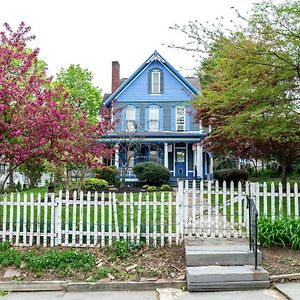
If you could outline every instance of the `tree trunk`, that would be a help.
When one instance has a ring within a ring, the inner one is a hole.
[[[287,171],[288,167],[287,164],[283,164],[281,165],[282,169],[281,178],[281,182],[283,187],[283,191],[287,190],[286,189],[287,177]]]
[[[10,193],[14,191],[14,182],[13,173],[14,169],[11,163],[9,163],[9,191]]]

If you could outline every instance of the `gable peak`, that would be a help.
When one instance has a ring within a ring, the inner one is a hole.
[[[162,63],[165,63],[165,61],[162,57],[157,51],[158,50],[155,50],[148,60],[147,59],[146,63],[150,63],[154,61],[158,61]]]

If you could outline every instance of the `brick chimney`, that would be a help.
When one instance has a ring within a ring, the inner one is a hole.
[[[114,93],[116,91],[120,84],[120,65],[118,61],[113,61],[112,64],[112,91],[110,92]]]

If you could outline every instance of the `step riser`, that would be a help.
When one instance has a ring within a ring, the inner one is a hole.
[[[188,283],[188,289],[190,292],[211,291],[220,291],[241,290],[262,289],[269,288],[270,286],[270,282],[268,281],[248,281],[244,282],[218,282],[220,283],[215,282],[212,284],[208,282],[199,284],[199,283],[195,284],[197,283],[192,284]]]
[[[191,251],[186,253],[186,260],[187,266],[195,267],[200,266],[219,265],[223,266],[246,265],[254,265],[255,259],[253,253],[234,253],[236,252],[228,253],[215,253],[213,254],[209,253],[205,254]],[[261,263],[261,253],[258,253],[258,265],[262,264]]]
[[[251,266],[228,266],[224,267],[220,266],[208,266],[206,267],[187,267],[187,278],[189,283],[194,284],[198,283],[203,284],[204,282],[208,283],[229,282],[236,282],[259,281],[269,281],[269,276],[267,271],[260,267],[256,270]]]

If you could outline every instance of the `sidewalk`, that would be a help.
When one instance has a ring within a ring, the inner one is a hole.
[[[288,283],[284,283],[276,284],[276,289],[253,290],[247,291],[203,292],[191,293],[177,289],[169,288],[153,290],[154,291],[117,291],[95,292],[65,292],[61,291],[53,292],[21,292],[10,293],[6,296],[1,297],[1,300],[48,300],[52,299],[63,300],[96,300],[100,299],[120,300],[118,299],[127,300],[138,300],[142,299],[147,300],[213,300],[252,300],[256,299],[263,300],[285,300],[289,299],[294,300],[300,300],[300,282],[292,282]]]

